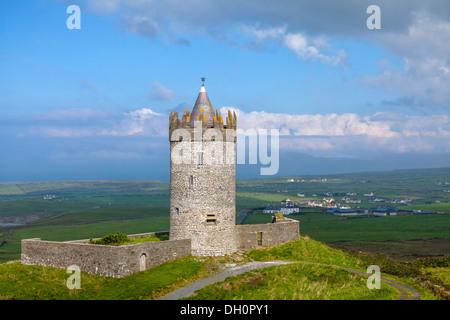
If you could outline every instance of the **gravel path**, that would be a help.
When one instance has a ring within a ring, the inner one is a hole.
[[[345,270],[351,272],[355,272],[366,276],[370,276],[365,272],[353,269],[330,265],[310,262],[294,261],[270,261],[266,262],[250,262],[243,265],[235,266],[204,279],[199,280],[190,285],[181,288],[159,298],[158,300],[176,300],[190,296],[196,291],[208,285],[222,281],[231,276],[235,276],[252,270],[294,263],[301,263],[312,264],[331,267]],[[416,290],[402,283],[381,277],[381,281],[399,291],[400,295],[399,300],[420,300],[420,295]]]

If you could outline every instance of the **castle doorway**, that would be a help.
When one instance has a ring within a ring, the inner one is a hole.
[[[142,271],[146,270],[147,266],[147,258],[145,253],[143,253],[140,257],[140,271]]]

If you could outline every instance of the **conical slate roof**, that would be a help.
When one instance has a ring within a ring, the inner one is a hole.
[[[207,123],[207,127],[213,127],[215,114],[208,96],[205,88],[203,84],[198,95],[198,96],[193,109],[190,116],[190,127],[194,127],[194,121],[198,120],[198,116],[200,115],[200,110],[203,110],[203,114],[206,118]]]

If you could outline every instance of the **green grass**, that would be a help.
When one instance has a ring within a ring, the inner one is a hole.
[[[124,220],[137,219],[149,217],[168,216],[169,214],[169,208],[165,207],[107,207],[83,212],[70,212],[58,215],[33,224],[35,225],[42,224],[63,224],[81,222],[79,221],[88,222],[115,220]]]
[[[285,244],[264,249],[256,249],[248,251],[244,254],[253,259],[259,261],[282,260],[311,262],[337,266],[357,268],[362,270],[365,269],[361,266],[360,261],[349,254],[340,250],[327,246],[320,242],[306,237],[302,237],[298,240],[289,242]]]
[[[419,209],[433,211],[438,211],[450,213],[450,193],[443,192],[444,189],[449,189],[450,185],[446,185],[445,182],[450,182],[450,168],[439,168],[437,169],[422,169],[369,172],[315,176],[297,176],[281,178],[242,180],[237,180],[237,191],[239,195],[263,201],[279,201],[284,198],[306,200],[313,194],[317,194],[320,200],[324,196],[324,192],[331,192],[338,201],[348,192],[354,192],[359,194],[355,197],[362,199],[361,207],[368,208],[380,203],[368,202],[363,194],[367,192],[373,192],[375,197],[387,199],[409,198],[413,200],[411,207],[403,207],[407,209]],[[306,182],[287,182],[288,178],[294,178],[294,180],[303,180]],[[296,193],[304,193],[306,198],[298,198]],[[287,190],[287,193],[277,193],[280,189]],[[321,178],[326,178],[326,182],[318,182]],[[436,199],[442,202],[435,205]]]
[[[429,239],[440,238],[450,238],[450,231],[448,227],[450,224],[450,214],[428,215],[413,215],[381,217],[352,217],[344,218],[332,215],[319,214],[315,213],[309,213],[302,215],[290,215],[289,218],[295,219],[300,221],[300,233],[323,242],[330,243],[344,241],[376,241],[399,240]],[[249,214],[243,222],[245,224],[266,223],[270,223],[272,215],[268,214]]]
[[[206,264],[204,260],[190,257],[176,260],[148,270],[119,279],[104,277],[82,273],[80,290],[69,290],[66,286],[68,275],[64,269],[38,266],[25,266],[17,262],[0,265],[0,298],[7,299],[43,300],[52,299],[112,299],[116,300],[131,299],[146,299],[154,297],[156,293],[168,287],[199,276]],[[236,277],[227,279],[225,284],[219,284],[216,288],[210,287],[200,292],[196,299],[362,299],[392,299],[396,294],[389,288],[373,291],[368,291],[363,277],[329,267],[299,264],[267,269],[244,275],[243,279]],[[317,241],[301,238],[303,239],[268,249],[248,251],[247,256],[259,260],[283,259],[307,261],[352,267],[358,266],[359,261],[346,253],[329,247]],[[232,290],[226,289],[231,285]]]
[[[27,238],[39,238],[58,241],[97,238],[109,233],[120,232],[130,234],[169,230],[169,183],[154,181],[71,181],[67,182],[47,182],[0,184],[0,218],[10,216],[25,218],[29,215],[37,215],[39,220],[28,224],[28,228],[13,228],[12,236],[4,246],[0,248],[0,263],[20,258],[20,240]],[[278,178],[243,180],[237,180],[236,204],[238,208],[262,208],[270,202],[278,202],[285,198],[304,200],[314,193],[322,197],[324,192],[336,193],[335,199],[340,199],[347,192],[357,192],[362,201],[361,207],[368,208],[378,203],[367,202],[360,194],[370,191],[374,192],[375,196],[387,199],[404,198],[408,197],[413,199],[412,206],[402,208],[450,212],[450,193],[444,193],[443,189],[450,189],[448,185],[438,185],[435,181],[450,182],[450,168],[437,169],[390,171],[321,176],[292,177],[311,181],[307,183],[288,183],[286,178]],[[450,238],[448,228],[450,215],[427,215],[368,218],[352,218],[341,220],[335,216],[316,213],[307,213],[302,215],[290,216],[301,221],[300,230],[301,234],[310,236],[312,245],[313,239],[328,243],[349,242]],[[353,263],[341,253],[318,247],[314,250],[310,250],[312,246],[302,248],[299,242],[296,248],[271,249],[271,258],[281,258],[285,249],[287,258],[289,249],[293,256],[303,260],[318,261],[323,259],[330,263],[348,265]],[[243,223],[270,223],[271,215],[250,214]],[[51,201],[42,199],[45,194],[54,194],[58,197]],[[307,194],[305,198],[295,197],[299,192]],[[277,193],[282,189],[288,190],[288,193]],[[324,177],[328,178],[326,182],[318,182]],[[318,209],[308,208],[302,210],[312,211]],[[9,231],[5,227],[0,233]],[[263,254],[254,252],[255,257]],[[442,203],[434,203],[437,199]],[[301,254],[296,253],[299,249]]]
[[[14,230],[11,237],[5,245],[0,248],[0,263],[20,259],[21,243],[21,239],[38,238],[50,241],[63,241],[99,238],[107,234],[119,232],[126,234],[134,234],[152,232],[169,231],[169,216],[165,217],[157,217],[140,219],[104,222],[75,225],[43,226],[31,228],[19,229]]]
[[[446,286],[450,286],[450,268],[446,267],[429,267],[431,268],[426,268],[422,269],[426,272],[429,272],[430,274],[441,282]]]
[[[324,220],[320,220],[301,223],[300,228],[301,234],[306,235],[318,240],[328,243],[342,241],[363,241],[404,240],[423,239],[450,238],[450,232],[448,227],[450,224],[450,215],[414,215],[400,216],[378,217],[358,217],[341,220],[334,220],[330,221]],[[291,216],[295,219],[297,217]]]
[[[97,204],[93,202],[62,201],[45,200],[41,198],[42,199],[14,199],[0,202],[0,216],[22,216],[34,214],[34,215],[49,216],[69,212],[79,212],[92,209],[91,208]]]
[[[25,266],[16,261],[0,265],[0,299],[33,300],[128,300],[149,299],[157,291],[178,283],[182,283],[187,279],[198,276],[204,266],[202,262],[192,257],[188,257],[175,260],[145,271],[122,278],[109,278],[81,272],[81,289],[67,289],[66,282],[69,276],[65,269],[39,266]]]
[[[318,264],[341,266],[364,271],[368,265],[378,264],[384,273],[396,275],[414,285],[414,279],[420,274],[417,268],[410,267],[406,264],[391,261],[383,257],[364,255],[359,256],[335,249],[315,240],[302,237],[302,239],[277,246],[249,251],[244,255],[256,261],[282,260],[310,262],[314,264],[301,263],[256,270],[239,276],[228,278],[223,282],[202,289],[194,299],[313,299],[347,300],[356,299],[393,299],[397,297],[396,291],[383,285],[381,290],[368,290],[366,284],[367,277],[354,273]],[[37,266],[25,266],[16,261],[0,265],[0,298],[5,299],[41,300],[56,299],[108,300],[143,299],[152,299],[168,292],[169,287],[174,289],[207,275],[208,270],[217,270],[217,266],[210,262],[227,263],[228,259],[202,259],[191,257],[186,257],[119,279],[81,273],[81,290],[69,290],[65,284],[69,276],[65,269]],[[420,289],[421,294],[428,299],[436,298],[428,291]],[[436,265],[436,260],[427,260],[423,267]]]
[[[4,183],[0,184],[0,195],[16,195],[25,194],[25,192],[16,185],[14,184],[2,184]]]
[[[450,202],[443,202],[441,203],[437,203],[425,204],[420,205],[418,204],[412,205],[407,209],[414,210],[430,211],[437,212],[443,212],[450,213]]]
[[[327,215],[316,213],[306,213],[302,214],[297,214],[285,216],[293,219],[301,221],[308,221],[314,220],[312,221],[321,220],[338,220],[342,218],[342,217],[331,215]],[[248,214],[244,220],[242,224],[250,224],[269,223],[271,222],[273,214],[256,213],[252,214]]]
[[[380,289],[372,290],[368,289],[366,284],[367,278],[361,275],[338,269],[316,265],[309,265],[300,263],[268,268],[245,273],[241,275],[228,278],[222,282],[210,285],[198,291],[195,296],[191,297],[187,300],[282,300],[379,300],[388,300],[397,298],[398,294],[396,290],[382,283]]]
[[[164,235],[160,236],[153,235],[153,236],[144,237],[132,238],[130,239],[126,242],[123,244],[132,244],[148,242],[157,241],[162,241],[169,240],[169,236],[168,235]]]
[[[304,198],[302,198],[294,196],[295,197],[289,196],[289,197],[285,195],[282,193],[274,193],[246,192],[239,192],[235,195],[241,197],[261,200],[266,203],[276,201],[274,202],[279,202],[286,198],[290,198],[292,200],[300,200]]]
[[[131,238],[124,234],[118,232],[118,233],[114,234],[110,234],[103,237],[97,240],[90,239],[89,244],[111,245],[115,246],[122,245],[127,245],[140,243],[151,242],[155,242],[169,240],[169,234],[157,235],[151,235],[151,236]]]
[[[57,241],[62,241],[86,239],[101,237],[106,234],[120,232],[127,234],[165,231],[169,230],[169,217],[157,217],[151,218],[130,220],[105,222],[101,223],[93,223],[78,225],[40,227],[25,229],[18,229],[13,231],[12,240],[16,240],[32,238],[41,238],[42,240]]]

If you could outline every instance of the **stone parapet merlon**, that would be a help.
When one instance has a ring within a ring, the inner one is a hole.
[[[233,130],[234,138],[237,126],[237,118],[235,112],[231,112],[229,109],[225,121],[222,116],[219,109],[216,110],[216,114],[214,117],[212,126],[208,126],[207,120],[207,116],[203,115],[203,110],[204,109],[200,110],[200,114],[195,121],[197,124],[193,128],[190,124],[190,120],[191,114],[185,108],[180,120],[178,112],[174,110],[170,113],[169,120],[169,141],[179,141],[183,140],[179,137],[172,137],[173,132],[178,129],[184,129],[191,133],[191,137],[194,141],[194,134],[196,127],[201,125],[202,133],[209,129],[219,129],[223,136],[223,141],[226,141],[226,134],[227,130]]]

